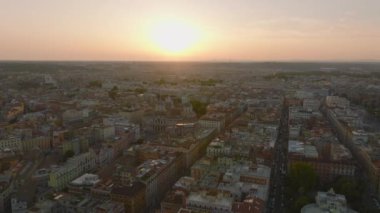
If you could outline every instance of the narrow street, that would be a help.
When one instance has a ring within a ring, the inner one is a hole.
[[[280,213],[284,212],[285,196],[284,198],[285,192],[285,179],[287,171],[287,159],[288,139],[289,135],[288,122],[288,107],[285,105],[283,108],[281,117],[280,121],[279,134],[276,142],[274,148],[274,159],[272,168],[268,202],[267,203],[267,213]]]

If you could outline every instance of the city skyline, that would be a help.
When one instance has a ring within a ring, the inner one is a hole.
[[[163,2],[153,1],[110,1],[52,2],[44,0],[30,2],[4,2],[0,10],[2,17],[0,24],[2,30],[0,60],[23,60],[114,61],[380,61],[380,18],[377,14],[380,2],[369,0],[359,2],[352,0],[338,0],[318,2],[310,1],[283,0],[278,2],[244,1],[168,1]]]

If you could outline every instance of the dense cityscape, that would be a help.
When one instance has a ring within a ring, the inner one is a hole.
[[[51,212],[206,213],[357,212],[380,212],[380,63],[193,63],[187,62],[0,62],[0,212]]]

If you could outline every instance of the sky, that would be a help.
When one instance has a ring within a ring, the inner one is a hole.
[[[380,0],[206,0],[46,0],[0,0],[0,60],[148,60],[228,61],[380,61]],[[171,21],[182,24],[197,34],[196,40],[191,44],[191,48],[175,53],[158,48],[154,37],[158,35],[153,29],[163,23]]]

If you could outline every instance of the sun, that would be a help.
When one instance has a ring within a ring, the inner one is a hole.
[[[191,50],[197,43],[199,39],[199,31],[197,31],[195,27],[190,24],[183,21],[175,20],[167,20],[156,23],[152,28],[151,35],[151,39],[154,45],[161,51],[171,54],[176,54],[185,53]]]

